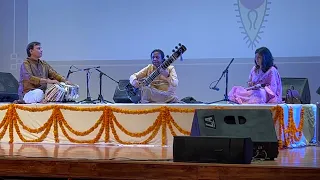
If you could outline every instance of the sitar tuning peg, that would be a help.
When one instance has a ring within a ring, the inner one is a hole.
[[[177,45],[182,46],[182,44],[180,43]]]
[[[167,55],[166,58],[169,58],[169,55]]]
[[[174,48],[172,51],[173,52],[175,52]]]
[[[176,47],[175,45],[175,49],[178,49],[177,45]]]

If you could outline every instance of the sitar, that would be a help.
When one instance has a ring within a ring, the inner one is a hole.
[[[171,56],[167,56],[167,59],[164,59],[164,60],[160,66],[148,76],[142,80],[140,80],[141,85],[140,88],[137,88],[133,86],[133,85],[129,83],[126,87],[126,92],[129,99],[134,103],[139,103],[141,100],[141,91],[140,89],[145,86],[149,86],[155,78],[159,76],[161,71],[161,69],[165,69],[168,67],[185,52],[188,49],[183,45],[181,45],[180,43],[174,48],[176,49],[171,51],[173,52]]]

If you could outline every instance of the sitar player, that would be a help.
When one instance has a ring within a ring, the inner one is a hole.
[[[146,78],[159,67],[163,62],[165,60],[163,51],[159,49],[152,50],[151,56],[152,64],[150,64],[145,67],[138,72],[135,73],[130,76],[130,82],[135,88],[140,88],[141,92],[141,103],[175,103],[180,102],[176,94],[176,89],[178,85],[178,78],[174,66],[170,65],[168,68],[164,69],[160,68],[160,75],[154,79],[150,86],[141,86],[140,80]]]

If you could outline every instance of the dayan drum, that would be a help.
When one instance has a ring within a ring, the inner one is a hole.
[[[58,102],[71,101],[75,101],[79,96],[79,86],[77,85],[68,85],[62,82],[59,84],[54,84],[47,89],[45,93],[45,100],[49,102]]]

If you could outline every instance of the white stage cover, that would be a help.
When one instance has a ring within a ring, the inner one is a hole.
[[[311,140],[315,138],[316,106],[312,104],[302,105],[289,105],[285,104],[277,105],[257,105],[205,104],[99,104],[34,104],[26,105],[0,104],[0,134],[1,142],[21,143],[26,142],[59,143],[67,144],[74,143],[89,143],[118,145],[133,144],[138,144],[171,146],[173,142],[173,135],[189,135],[194,114],[194,109],[214,108],[229,109],[237,108],[244,109],[271,109],[275,118],[276,112],[281,112],[283,121],[284,127],[280,127],[281,121],[279,120],[275,121],[275,127],[279,141],[285,142],[284,132],[289,137],[291,132],[296,134],[297,138],[292,137],[287,147],[299,147],[308,145]],[[298,128],[302,130],[302,136],[299,138]],[[292,113],[291,118],[295,123],[290,123],[290,108]],[[281,135],[279,129],[284,128]]]

